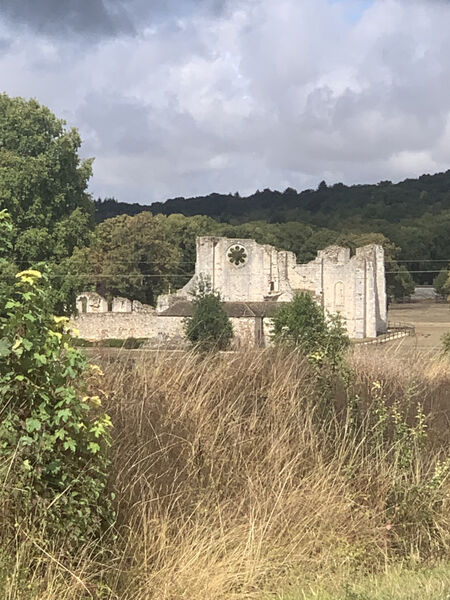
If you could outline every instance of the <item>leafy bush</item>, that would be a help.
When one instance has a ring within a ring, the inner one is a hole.
[[[109,463],[107,456],[111,420],[101,409],[100,395],[89,396],[86,380],[90,371],[84,355],[72,347],[70,335],[65,331],[65,318],[52,316],[52,295],[46,275],[34,270],[27,270],[16,275],[16,283],[10,298],[0,296],[0,400],[2,404],[2,420],[0,426],[0,456],[8,465],[8,483],[3,500],[7,502],[17,523],[25,525],[31,518],[53,542],[63,539],[72,548],[101,532],[113,520],[110,498],[106,492]]]
[[[137,349],[141,348],[148,340],[148,338],[138,338],[130,337],[125,339],[109,338],[103,340],[95,341],[88,340],[81,338],[75,338],[73,341],[73,345],[77,347],[101,347],[114,348]]]
[[[198,288],[194,296],[193,302],[194,306],[194,311],[193,316],[185,320],[185,332],[186,336],[193,346],[202,351],[224,350],[228,347],[233,336],[233,329],[229,318],[222,306],[220,296],[210,290],[208,285],[201,281]]]
[[[388,297],[395,300],[400,301],[414,293],[415,287],[415,283],[409,271],[403,266],[398,266],[395,262],[391,262],[388,266],[388,270],[386,274],[386,289]]]
[[[0,296],[7,296],[12,286],[14,280],[14,276],[16,272],[15,266],[12,261],[12,250],[13,246],[12,242],[13,234],[13,225],[9,214],[5,209],[0,212]]]
[[[434,278],[433,283],[437,293],[443,297],[447,296],[450,292],[450,272],[446,269],[442,269],[436,277]]]
[[[330,315],[325,315],[322,309],[308,293],[296,294],[292,301],[281,307],[274,317],[273,324],[272,339],[276,344],[294,347],[299,347],[312,359],[319,362],[325,359],[334,365],[339,362],[343,352],[349,345],[349,339],[339,317]]]

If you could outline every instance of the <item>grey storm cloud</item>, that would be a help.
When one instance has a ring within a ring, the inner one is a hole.
[[[112,36],[121,33],[133,33],[133,26],[121,2],[117,2],[109,6],[101,0],[0,0],[0,11],[11,21],[28,26],[39,33],[61,36],[67,35],[67,33],[84,33],[90,35]]]
[[[83,155],[95,157],[91,192],[96,196],[114,196],[127,201],[151,202],[173,196],[206,194],[213,191],[250,193],[258,188],[315,187],[319,181],[354,183],[406,178],[450,168],[450,2],[443,0],[197,0],[0,0],[0,82],[5,93],[36,98],[81,131]]]
[[[214,13],[220,12],[224,6],[226,0],[0,0],[0,13],[12,22],[27,26],[32,30],[42,34],[59,37],[80,34],[102,38],[124,34],[133,36],[144,25],[155,21],[160,22],[164,19],[179,15],[184,15],[196,9],[206,9]]]

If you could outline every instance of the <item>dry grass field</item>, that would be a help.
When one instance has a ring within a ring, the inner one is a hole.
[[[432,357],[420,362],[382,349],[356,348],[348,358],[348,369],[339,374],[312,365],[298,353],[254,350],[202,357],[192,353],[121,353],[99,360],[104,373],[102,389],[108,396],[106,406],[114,424],[111,477],[118,510],[115,540],[86,547],[70,558],[28,533],[17,537],[13,561],[0,551],[0,584],[5,600],[390,600],[447,600],[449,591],[450,512],[448,475],[450,368],[448,361]],[[3,510],[0,519],[9,518]]]

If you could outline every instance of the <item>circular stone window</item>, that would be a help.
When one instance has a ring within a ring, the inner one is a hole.
[[[247,253],[246,248],[241,245],[237,244],[230,247],[227,253],[228,261],[236,266],[242,266],[246,263],[247,257]]]

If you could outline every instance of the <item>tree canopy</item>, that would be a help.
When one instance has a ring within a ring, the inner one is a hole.
[[[435,275],[444,267],[450,256],[450,171],[433,175],[423,175],[416,179],[410,179],[394,184],[389,181],[382,181],[375,185],[357,185],[347,186],[341,183],[330,185],[323,182],[317,188],[298,192],[291,187],[282,192],[266,189],[245,197],[234,194],[214,194],[193,198],[174,198],[148,206],[130,205],[110,199],[96,201],[96,217],[98,221],[122,213],[134,214],[144,210],[168,215],[179,213],[187,216],[206,215],[221,223],[245,227],[249,223],[262,223],[281,226],[290,224],[282,231],[285,236],[282,246],[295,252],[301,261],[310,260],[317,247],[324,247],[335,240],[342,232],[358,235],[377,233],[382,234],[398,248],[397,260],[405,261],[405,268],[414,272],[414,280],[419,283],[431,283]],[[294,224],[307,236],[301,255],[298,249],[299,244],[291,239],[291,232],[296,230]]]
[[[170,237],[166,216],[152,216],[149,212],[133,217],[124,215],[105,221],[96,228],[90,247],[78,250],[74,254],[71,261],[75,271],[81,274],[85,287],[91,287],[106,297],[123,296],[146,303],[154,303],[157,296],[165,291],[174,279],[183,254]]]
[[[81,139],[76,129],[66,130],[64,121],[58,118],[46,107],[41,105],[35,100],[25,100],[21,98],[12,98],[0,93],[0,208],[7,209],[14,223],[14,243],[20,262],[52,259],[55,255],[68,257],[76,245],[87,242],[93,206],[91,199],[86,190],[92,170],[92,160],[81,160],[78,155]]]
[[[72,254],[75,247],[88,245],[93,224],[93,203],[86,189],[92,170],[92,159],[81,160],[78,153],[82,141],[76,129],[67,129],[63,120],[56,117],[50,110],[33,99],[13,98],[0,93],[0,208],[8,211],[13,223],[10,258],[22,269],[44,261],[51,266],[59,264],[50,270],[51,277],[59,276],[54,288],[60,291],[64,286],[65,269],[61,264]],[[68,299],[61,296],[61,304],[67,304]]]

